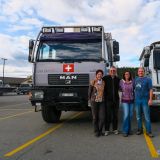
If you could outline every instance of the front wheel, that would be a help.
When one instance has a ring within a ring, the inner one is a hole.
[[[60,120],[61,112],[62,111],[57,110],[54,106],[42,105],[42,114],[43,120],[47,122],[48,123],[55,123],[59,121]]]

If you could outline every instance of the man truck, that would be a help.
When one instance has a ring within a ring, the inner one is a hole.
[[[33,106],[35,106],[35,111],[41,110],[43,119],[48,123],[53,123],[57,122],[60,118],[62,111],[86,111],[90,109],[88,102],[88,89],[91,78],[92,80],[95,76],[96,69],[102,69],[106,75],[108,67],[114,64],[115,62],[120,60],[119,51],[119,44],[116,40],[112,39],[111,33],[104,33],[104,26],[48,26],[46,27],[42,27],[36,39],[37,40],[29,40],[29,54],[28,58],[29,62],[33,63],[33,87],[30,96],[30,100]]]
[[[152,79],[153,87],[153,104],[150,108],[151,113],[150,111],[151,119],[153,121],[159,121],[160,119],[160,41],[152,43],[148,46],[144,47],[143,51],[142,52],[139,61],[140,59],[141,66],[145,68],[145,72],[146,76],[148,76]]]

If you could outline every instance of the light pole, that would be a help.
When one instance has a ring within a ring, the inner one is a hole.
[[[7,59],[5,58],[1,58],[3,61],[3,87],[4,85],[4,74],[5,62]]]

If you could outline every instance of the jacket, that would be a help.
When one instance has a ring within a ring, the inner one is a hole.
[[[104,75],[103,79],[105,83],[104,91],[104,95],[105,101],[111,102],[115,102],[119,101],[119,88],[120,78],[116,76],[113,78],[109,75],[105,76]]]
[[[102,79],[102,84],[98,84],[98,81],[96,80],[92,80],[90,83],[88,94],[88,97],[90,101],[95,102],[100,102],[104,101],[104,88],[105,84],[103,80]]]

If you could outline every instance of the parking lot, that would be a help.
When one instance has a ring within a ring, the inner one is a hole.
[[[115,160],[119,159],[128,160],[141,160],[143,159],[148,160],[158,158],[160,153],[160,123],[152,123],[153,133],[155,137],[151,139],[145,134],[138,136],[134,134],[126,138],[121,135],[123,134],[105,136],[97,138],[94,136],[90,112],[63,112],[60,123],[54,124],[48,124],[43,121],[41,116],[41,112],[35,113],[33,108],[28,100],[28,95],[6,95],[0,97],[0,160],[69,160],[98,160],[96,159],[105,160]],[[136,122],[134,116],[133,125],[132,123],[134,133],[136,130]],[[120,108],[119,125],[119,130],[121,130],[121,110]]]

